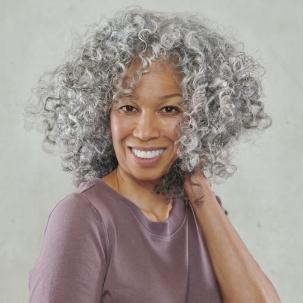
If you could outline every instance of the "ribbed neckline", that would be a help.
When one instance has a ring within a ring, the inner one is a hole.
[[[156,235],[161,236],[170,236],[176,232],[182,226],[185,221],[187,213],[187,209],[186,205],[183,200],[178,198],[173,200],[173,204],[168,218],[162,222],[151,221],[148,217],[147,218],[138,206],[130,200],[123,196],[108,185],[100,178],[96,177],[95,180],[98,184],[104,190],[113,196],[115,201],[120,202],[120,201],[127,205],[140,223],[150,232]]]

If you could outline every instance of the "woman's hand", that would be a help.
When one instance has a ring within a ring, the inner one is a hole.
[[[213,191],[212,190],[211,185],[201,169],[196,169],[193,174],[185,176],[184,188],[187,195],[192,205],[197,206],[202,206],[205,201],[205,197],[209,195],[213,195]]]

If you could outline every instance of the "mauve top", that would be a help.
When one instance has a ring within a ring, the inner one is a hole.
[[[76,191],[67,195],[56,204],[48,218],[39,255],[29,274],[30,303],[186,303],[223,303],[219,286],[215,276],[204,238],[194,212],[189,202],[178,199],[174,200],[168,219],[163,222],[155,222],[147,218],[135,204],[111,188],[100,178],[81,183]],[[216,197],[224,212],[228,213],[221,204],[220,197]]]

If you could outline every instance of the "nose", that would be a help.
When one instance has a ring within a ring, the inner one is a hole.
[[[144,141],[149,140],[154,138],[158,138],[160,134],[160,130],[159,123],[156,116],[149,112],[145,112],[144,114],[143,111],[137,121],[133,131],[133,135],[138,138]]]

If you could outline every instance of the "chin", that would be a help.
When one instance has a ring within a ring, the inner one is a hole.
[[[142,181],[146,182],[148,181],[152,182],[156,182],[160,180],[165,174],[166,170],[149,169],[143,168],[145,169],[137,169],[139,170],[130,169],[128,170],[128,174],[133,178],[139,180],[137,181]]]
[[[164,174],[154,174],[146,172],[141,172],[143,173],[139,173],[131,174],[133,177],[139,181],[148,182],[156,182],[160,181],[160,180]]]

